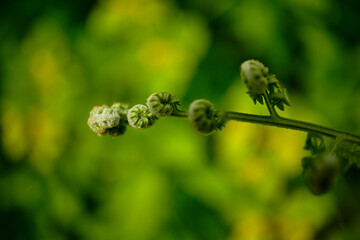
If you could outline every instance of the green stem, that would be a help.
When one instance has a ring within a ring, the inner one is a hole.
[[[228,120],[231,120],[245,122],[256,123],[266,125],[296,130],[307,132],[312,132],[322,134],[334,138],[339,138],[350,141],[354,142],[360,145],[360,136],[359,136],[330,128],[306,122],[284,118],[279,116],[276,117],[259,115],[248,114],[235,112],[226,112]]]
[[[189,112],[178,109],[175,109],[177,110],[173,112],[170,116],[173,117],[182,118],[186,118],[188,117],[188,113]]]
[[[265,94],[263,94],[265,101],[266,104],[271,117],[274,118],[279,118],[279,116],[276,111],[274,107],[275,106],[271,104],[268,91],[265,91]]]
[[[297,130],[307,132],[312,132],[324,135],[329,137],[334,138],[339,141],[350,141],[356,143],[360,146],[360,136],[342,131],[326,127],[311,123],[291,119],[280,117],[276,112],[272,105],[271,105],[267,94],[264,94],[265,100],[267,104],[270,114],[270,116],[259,115],[236,112],[226,111],[225,114],[225,118],[228,120],[253,123],[272,126],[289,129]],[[171,117],[184,118],[188,118],[188,112],[178,109],[172,113]]]

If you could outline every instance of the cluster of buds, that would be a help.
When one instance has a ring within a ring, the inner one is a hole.
[[[227,121],[225,112],[221,111],[215,111],[211,102],[203,99],[196,100],[190,104],[189,113],[179,110],[180,102],[178,98],[166,92],[159,92],[150,95],[147,100],[147,105],[138,104],[130,108],[127,104],[119,103],[115,103],[110,107],[104,105],[95,107],[91,110],[88,122],[90,129],[100,136],[102,136],[108,133],[112,136],[118,136],[124,133],[127,125],[137,129],[146,129],[153,125],[159,118],[171,116],[178,117],[188,117],[190,124],[194,130],[196,132],[203,135],[208,135],[224,127]]]
[[[179,109],[180,101],[176,97],[164,92],[151,94],[147,101],[147,105],[138,104],[130,108],[127,104],[121,103],[114,103],[111,107],[105,106],[107,105],[96,106],[90,111],[90,115],[88,122],[90,129],[100,136],[106,135],[108,133],[112,136],[118,136],[124,133],[127,125],[137,129],[145,129],[151,126],[161,117],[170,116],[180,111]]]
[[[248,93],[254,102],[254,103],[258,102],[262,105],[264,103],[263,98],[264,94],[268,94],[272,105],[277,106],[280,110],[284,110],[284,104],[290,106],[290,102],[285,89],[281,88],[277,79],[274,74],[269,74],[269,69],[260,62],[256,60],[247,60],[241,64],[240,69],[240,73],[241,77],[246,85],[248,89]]]
[[[289,106],[290,102],[285,89],[281,87],[274,74],[269,74],[269,69],[257,60],[247,60],[240,65],[241,76],[248,89],[248,94],[255,103],[266,104],[271,116],[247,114],[215,110],[214,106],[210,101],[203,99],[197,99],[190,104],[188,112],[180,110],[180,102],[178,98],[166,92],[158,92],[150,95],[145,104],[137,104],[130,108],[126,103],[115,103],[109,107],[105,105],[96,106],[91,110],[88,122],[90,129],[100,136],[106,135],[115,136],[123,135],[128,125],[136,129],[147,129],[163,117],[172,117],[187,118],[191,126],[196,133],[204,135],[209,135],[223,128],[229,120],[244,121],[300,130],[308,132],[304,149],[309,150],[311,154],[302,159],[303,175],[305,182],[312,193],[319,195],[328,192],[332,187],[338,176],[353,164],[360,166],[360,137],[309,123],[283,118],[277,115],[275,107],[283,111],[285,104]],[[325,142],[324,136],[330,136],[327,140],[335,139],[333,143]]]

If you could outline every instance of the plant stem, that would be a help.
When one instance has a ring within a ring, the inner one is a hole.
[[[172,117],[183,118],[187,118],[188,116],[188,112],[186,111],[181,110],[177,109],[175,109],[177,110],[173,112],[170,116]]]
[[[272,126],[289,129],[297,130],[305,132],[312,132],[324,135],[329,137],[334,138],[339,141],[348,141],[356,143],[360,146],[360,136],[342,131],[326,127],[311,123],[290,119],[279,116],[276,112],[273,105],[270,103],[268,94],[264,94],[264,96],[268,109],[270,113],[270,116],[250,114],[228,111],[225,112],[225,117],[227,121],[230,120],[242,122],[246,122],[259,124]],[[172,113],[171,117],[182,118],[188,118],[188,112],[178,109]]]
[[[316,124],[289,119],[278,116],[277,117],[258,115],[241,113],[237,112],[226,112],[228,119],[236,121],[245,122],[255,123],[267,125],[284,128],[302,131],[307,132],[312,132],[322,134],[334,138],[340,137],[344,140],[352,141],[360,145],[360,136],[359,136],[330,128],[321,126]]]
[[[269,98],[269,94],[268,91],[265,91],[265,94],[263,94],[265,101],[266,104],[271,117],[274,118],[279,118],[279,116],[276,111],[274,107],[274,105],[272,105]]]

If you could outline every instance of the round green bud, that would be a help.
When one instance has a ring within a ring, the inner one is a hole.
[[[149,108],[149,109],[155,116],[160,117],[170,116],[177,107],[180,103],[179,99],[177,97],[173,96],[169,93],[165,92],[157,92],[159,93],[155,93],[151,94],[147,100],[147,104]]]
[[[218,129],[217,122],[215,115],[214,107],[211,102],[207,100],[201,99],[193,101],[190,105],[189,110],[189,117],[190,125],[191,125],[195,132],[200,133],[198,134],[208,135],[214,132]]]
[[[340,162],[338,158],[334,155],[327,152],[325,152],[315,158],[309,157],[303,159],[303,166],[304,168],[303,175],[305,182],[309,188],[309,189],[313,194],[320,195],[328,192],[332,187],[336,178],[340,171]]]
[[[268,75],[268,68],[266,67],[260,62],[256,60],[247,60],[241,64],[241,76],[243,80],[247,86],[251,95],[263,94],[266,90],[268,87],[268,80],[266,76]]]
[[[144,105],[138,104],[129,109],[127,116],[128,123],[133,127],[139,129],[144,129],[149,127],[153,125],[157,119],[157,117],[150,111],[148,107]]]
[[[112,128],[118,126],[120,121],[120,116],[117,111],[114,110],[105,105],[100,105],[102,106],[95,106],[90,112],[90,116],[87,123],[91,130],[94,131],[97,135],[102,136],[106,134],[107,130]]]

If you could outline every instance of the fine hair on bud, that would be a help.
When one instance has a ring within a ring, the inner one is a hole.
[[[114,127],[118,126],[121,118],[118,112],[113,109],[112,109],[105,105],[100,105],[102,106],[96,106],[90,111],[90,115],[88,121],[87,120],[88,125],[92,131],[94,131],[97,135],[102,136],[106,134],[108,129],[114,128]]]
[[[151,94],[147,100],[147,105],[149,109],[155,116],[160,117],[170,116],[176,109],[177,111],[177,106],[180,105],[180,101],[177,97],[173,96],[169,93],[165,92],[159,92]]]
[[[195,132],[196,132],[203,135],[208,135],[214,132],[218,129],[217,125],[217,121],[215,117],[215,113],[213,104],[207,100],[203,99],[199,99],[194,101],[190,104],[189,111],[189,120],[190,124]]]
[[[129,109],[129,110],[127,114],[127,118],[129,125],[137,129],[145,129],[151,126],[155,123],[158,118],[152,113],[146,105],[138,104]]]

